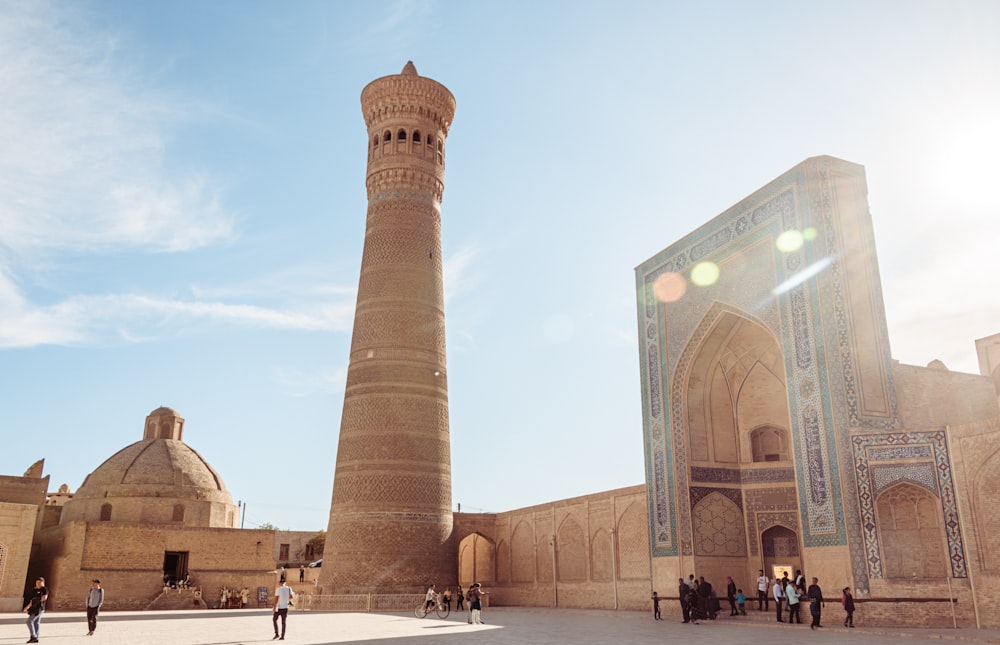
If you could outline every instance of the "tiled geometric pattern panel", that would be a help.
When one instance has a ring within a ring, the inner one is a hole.
[[[587,579],[587,556],[586,543],[583,531],[579,523],[572,517],[568,517],[558,528],[557,553],[558,579],[562,581],[582,581]]]
[[[937,508],[945,534],[951,575],[956,578],[967,577],[966,557],[959,522],[950,460],[944,430],[921,432],[900,432],[856,435],[851,438],[857,483],[868,578],[883,579],[885,572],[879,543],[880,527],[875,513],[879,487],[902,481],[918,484],[929,492],[936,491],[938,495]],[[894,464],[885,460],[872,464],[871,451],[875,447],[875,455],[882,457],[892,454],[883,450],[890,447],[904,449],[899,453],[910,456],[926,450],[931,450],[932,462]],[[936,481],[933,486],[926,485],[929,469],[933,469]]]
[[[892,464],[870,465],[870,475],[874,493],[876,498],[886,489],[900,482],[905,481],[920,485],[925,488],[936,497],[938,496],[936,471],[932,462],[918,464]]]
[[[739,556],[747,554],[742,509],[726,496],[716,491],[706,496],[695,505],[692,512],[695,525],[695,554],[709,556]]]
[[[782,526],[797,534],[799,530],[798,509],[796,505],[796,489],[789,487],[783,488],[759,489],[748,490],[744,492],[746,511],[748,541],[751,555],[755,556],[759,554],[758,537],[765,531],[776,526]]]
[[[796,533],[786,528],[782,525],[777,525],[762,533],[762,555],[767,558],[795,558],[799,556],[798,538]]]

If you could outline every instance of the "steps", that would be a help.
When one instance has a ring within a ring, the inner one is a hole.
[[[166,589],[150,602],[145,610],[182,610],[203,609],[207,608],[206,604],[198,591],[191,589]]]

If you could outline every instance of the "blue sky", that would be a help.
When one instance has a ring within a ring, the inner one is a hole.
[[[633,267],[809,156],[828,154],[866,165],[893,357],[920,366],[938,357],[954,370],[978,372],[973,340],[1000,332],[1000,278],[996,258],[1000,163],[1000,2],[798,2],[240,2],[1,2],[0,21],[0,396],[4,422],[0,473],[18,475],[42,457],[53,484],[77,489],[90,471],[119,449],[141,438],[145,415],[164,404],[186,418],[185,440],[219,471],[235,500],[247,503],[246,523],[310,531],[326,527],[364,228],[366,135],[358,98],[364,85],[413,61],[419,72],[446,85],[457,98],[442,207],[454,501],[466,510],[500,511],[644,482]]]

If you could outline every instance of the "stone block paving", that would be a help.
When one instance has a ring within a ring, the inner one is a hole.
[[[853,644],[901,645],[916,640],[949,640],[1000,644],[1000,630],[947,629],[865,628],[846,629],[834,620],[843,617],[836,611],[828,615],[824,629],[812,631],[807,624],[790,626],[762,616],[724,617],[694,625],[683,624],[678,617],[664,613],[664,621],[653,621],[650,612],[520,608],[490,608],[483,612],[487,625],[468,625],[465,613],[454,613],[446,621],[433,616],[422,619],[396,614],[336,613],[294,611],[289,615],[286,641],[302,645],[361,643],[368,645],[492,645],[617,644],[642,645],[681,640],[687,645],[718,645],[722,643],[766,643],[770,645],[801,645],[806,642],[828,645]],[[101,614],[96,635],[88,637],[84,613],[47,612],[43,617],[40,642],[49,645],[237,645],[272,642],[271,613],[267,610],[242,610],[183,612],[108,612]],[[23,614],[0,614],[0,645],[27,642],[28,634]]]

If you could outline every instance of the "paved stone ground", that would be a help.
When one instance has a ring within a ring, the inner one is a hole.
[[[811,632],[807,624],[791,626],[779,624],[765,616],[725,617],[695,625],[683,625],[676,616],[664,614],[665,621],[653,621],[649,613],[629,611],[595,611],[564,609],[489,608],[483,613],[488,625],[476,626],[466,624],[466,613],[454,614],[445,621],[433,616],[423,619],[397,614],[291,612],[285,641],[305,645],[363,642],[367,645],[495,645],[612,644],[645,645],[680,639],[687,645],[718,645],[722,643],[765,643],[769,645],[801,645],[805,642],[827,645],[853,644],[900,645],[917,640],[954,640],[970,642],[1000,643],[1000,630],[873,628],[844,629],[836,619],[843,619],[840,611],[827,612],[825,628]],[[271,616],[269,610],[249,610],[182,612],[108,612],[101,615],[96,635],[88,638],[84,613],[46,612],[42,619],[41,642],[50,645],[236,645],[272,642]],[[26,642],[28,635],[23,614],[0,614],[0,645]]]

